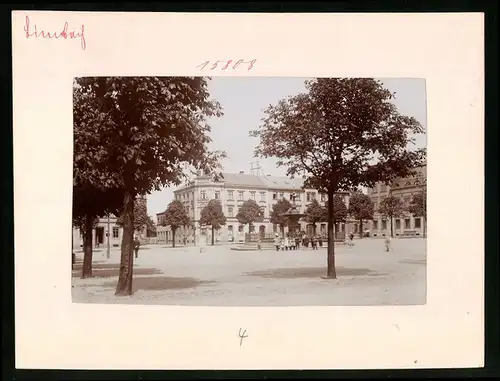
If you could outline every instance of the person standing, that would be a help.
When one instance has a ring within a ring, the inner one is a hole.
[[[354,246],[354,241],[353,243],[354,235],[352,232],[349,235],[349,246],[352,246],[350,247]]]
[[[275,236],[274,243],[277,251],[281,250],[280,249],[281,244],[280,240],[281,241],[278,234],[275,234]]]
[[[295,240],[295,250],[298,250],[300,246],[300,239],[298,235],[296,235]]]
[[[138,253],[140,246],[140,242],[137,236],[136,236],[134,240],[134,246],[135,258],[138,258]]]
[[[258,250],[261,250],[261,238],[260,233],[257,238],[257,246]]]
[[[388,252],[391,250],[391,237],[388,235],[387,234],[384,240],[385,244],[385,251]]]

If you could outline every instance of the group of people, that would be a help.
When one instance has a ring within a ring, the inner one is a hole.
[[[276,233],[274,242],[277,251],[282,250],[298,250],[302,246],[308,248],[310,243],[313,250],[317,250],[318,246],[323,246],[323,238],[319,236],[315,236],[309,237],[304,234],[301,236],[297,235],[293,236],[287,233],[284,237],[280,237],[278,233]]]

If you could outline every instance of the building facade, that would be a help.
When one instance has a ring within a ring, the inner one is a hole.
[[[372,188],[368,189],[367,193],[374,205],[375,213],[373,221],[368,221],[367,228],[368,226],[372,236],[379,236],[390,235],[391,229],[391,221],[387,218],[379,213],[378,210],[383,200],[391,195],[395,197],[400,198],[404,206],[404,214],[392,220],[394,236],[400,236],[412,234],[419,236],[424,236],[424,226],[425,222],[422,216],[414,216],[408,211],[413,195],[422,191],[422,186],[426,181],[426,168],[425,166],[418,169],[417,174],[411,177],[395,179],[390,185],[379,183]]]
[[[93,230],[93,235],[92,240],[94,247],[107,247],[108,240],[107,235],[109,231],[109,243],[111,248],[116,247],[120,247],[121,245],[123,234],[123,229],[117,222],[117,217],[113,215],[110,215],[106,217],[100,218],[96,226]],[[78,228],[73,228],[73,249],[76,250],[80,249],[83,245],[83,236],[81,232]],[[142,241],[146,236],[147,229],[145,225],[140,231],[136,231],[136,234]],[[147,198],[144,196],[137,196],[137,202],[142,203],[147,207]]]
[[[177,229],[175,236],[176,243],[183,244],[205,245],[211,243],[211,226],[199,226],[201,210],[213,199],[220,201],[223,212],[226,217],[226,225],[216,231],[214,241],[221,242],[243,242],[246,233],[253,231],[263,234],[278,232],[279,227],[270,222],[270,215],[276,202],[284,197],[292,202],[292,195],[295,194],[295,203],[300,212],[304,213],[308,205],[315,199],[323,205],[327,200],[327,195],[312,189],[302,189],[303,183],[302,179],[290,179],[286,177],[268,176],[260,176],[241,172],[237,174],[231,173],[223,173],[221,178],[215,181],[211,176],[199,176],[184,186],[174,191],[174,198],[182,202],[191,221],[191,226]],[[246,200],[254,200],[260,207],[263,213],[264,220],[253,225],[241,225],[236,218],[239,209]],[[157,213],[157,241],[163,243],[172,243],[172,233],[169,226],[162,226],[165,218],[165,212]],[[351,231],[349,223],[338,223],[335,230],[342,233]],[[316,224],[316,234],[327,235],[327,223]],[[300,225],[301,229],[311,236],[314,228],[301,220]],[[349,192],[341,194],[347,207],[349,202]]]

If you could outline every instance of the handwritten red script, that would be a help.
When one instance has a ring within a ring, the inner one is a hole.
[[[81,25],[80,31],[75,31],[75,30],[68,32],[69,27],[68,22],[65,22],[62,31],[58,33],[56,32],[47,32],[43,30],[38,31],[36,25],[31,26],[29,16],[25,16],[25,24],[24,28],[26,39],[32,38],[39,39],[37,38],[50,39],[80,39],[81,49],[84,50],[86,49],[86,42],[84,32],[84,24]]]
[[[196,67],[202,70],[209,68],[209,70],[214,70],[218,68],[223,71],[227,69],[231,66],[231,69],[235,70],[240,65],[248,65],[246,70],[251,70],[254,66],[254,65],[257,60],[253,59],[249,61],[245,61],[242,59],[236,61],[230,60],[205,61]]]

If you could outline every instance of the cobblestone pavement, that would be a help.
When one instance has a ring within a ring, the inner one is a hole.
[[[336,264],[338,276],[336,280],[321,279],[326,275],[326,247],[315,251],[308,249],[293,251],[232,251],[229,245],[219,246],[170,248],[163,245],[144,247],[135,261],[135,269],[139,269],[134,276],[134,295],[127,297],[114,297],[120,252],[113,249],[110,260],[106,258],[104,249],[94,254],[95,267],[94,278],[81,280],[78,271],[74,272],[72,280],[72,294],[74,302],[183,305],[218,306],[256,306],[403,305],[426,304],[426,240],[419,238],[393,239],[393,251],[384,252],[384,245],[381,239],[356,239],[354,247],[336,246]],[[99,271],[99,266],[107,268]]]

